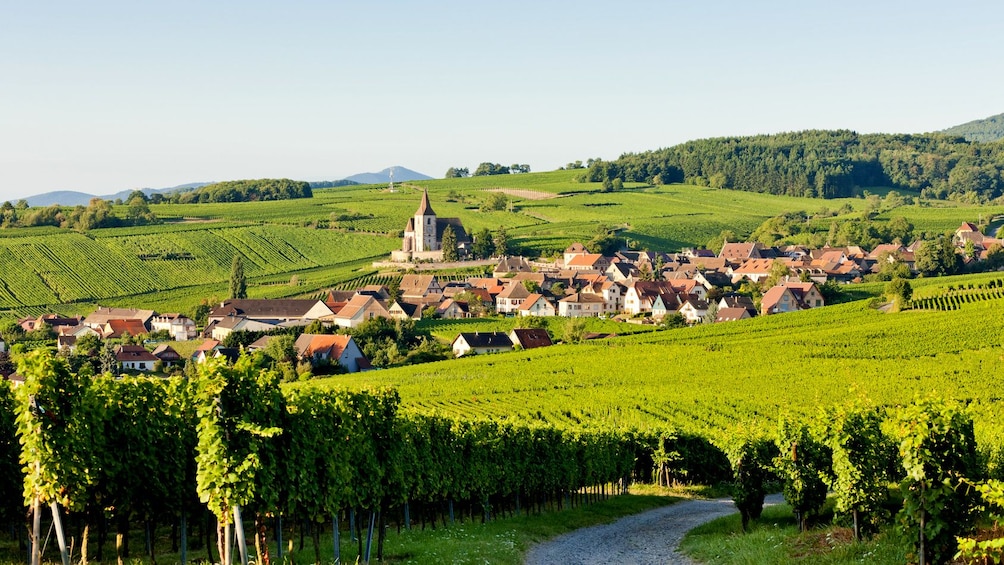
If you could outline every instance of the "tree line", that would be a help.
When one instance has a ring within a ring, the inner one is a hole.
[[[296,199],[312,197],[311,183],[286,179],[257,179],[255,180],[245,180],[227,181],[206,185],[195,190],[172,196],[169,201],[179,203],[240,202]]]
[[[142,225],[158,223],[158,217],[150,211],[149,205],[150,201],[144,192],[136,190],[132,192],[124,203],[118,203],[125,207],[123,216],[117,215],[112,202],[98,198],[92,198],[87,206],[78,205],[71,208],[64,207],[57,204],[45,207],[30,207],[24,199],[13,205],[8,201],[0,205],[0,227],[5,228],[50,226],[83,231],[100,228]]]
[[[443,178],[466,178],[471,176],[481,176],[502,175],[527,173],[531,172],[529,164],[521,164],[515,163],[511,165],[507,166],[497,163],[487,162],[481,162],[472,174],[469,168],[465,167],[450,167]]]
[[[614,179],[655,184],[688,183],[706,186],[791,196],[830,198],[855,196],[863,187],[884,186],[918,192],[925,198],[940,199],[950,198],[977,203],[998,199],[1004,192],[1004,142],[982,143],[968,141],[962,137],[940,134],[861,134],[846,130],[810,130],[783,134],[703,139],[652,151],[625,154],[613,161],[593,160],[579,178],[585,182],[601,182]]]

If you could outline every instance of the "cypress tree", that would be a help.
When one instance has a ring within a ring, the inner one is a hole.
[[[247,285],[242,260],[239,255],[234,257],[230,279],[229,290],[229,294],[232,299],[247,299]]]

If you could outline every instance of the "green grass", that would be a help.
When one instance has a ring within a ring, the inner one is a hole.
[[[546,509],[540,513],[499,516],[483,525],[477,512],[474,520],[459,517],[461,509],[457,508],[457,521],[444,527],[440,521],[434,530],[431,525],[422,526],[417,516],[413,516],[411,531],[399,526],[400,516],[389,517],[384,550],[384,563],[416,564],[479,564],[516,565],[522,563],[524,554],[532,545],[580,528],[612,522],[619,518],[675,503],[683,496],[693,496],[692,491],[647,488],[639,492],[561,510]],[[300,549],[300,526],[284,523],[284,545],[291,542],[295,563],[313,563],[315,553],[311,536],[306,534],[304,548]],[[348,521],[343,518],[340,524],[340,547],[342,563],[355,563],[359,554],[358,543],[350,538]],[[157,531],[157,563],[180,563],[180,554],[170,552],[169,529],[163,526]],[[133,527],[130,541],[131,557],[125,562],[140,564],[150,562],[143,557],[145,544],[142,527]],[[17,548],[16,540],[3,535],[0,539],[0,563],[21,563],[24,556]],[[332,523],[320,524],[320,549],[323,563],[333,563]],[[188,556],[189,562],[206,559],[205,542],[195,548],[195,530],[203,525],[188,524],[192,534]],[[115,562],[114,532],[104,547],[105,562]],[[53,540],[49,545],[43,562],[58,563],[59,555]],[[275,563],[277,555],[274,529],[269,527],[270,555]],[[246,527],[250,556],[255,557],[249,522]],[[374,534],[371,562],[376,563],[377,546]],[[91,541],[90,553],[96,551],[96,541]],[[283,548],[284,558],[289,559],[288,546]]]
[[[702,562],[711,565],[782,565],[796,563],[835,565],[866,563],[878,565],[897,565],[907,562],[902,546],[891,539],[889,534],[881,534],[870,540],[855,544],[848,528],[822,526],[800,534],[790,506],[784,504],[765,508],[761,518],[753,523],[749,531],[743,534],[738,513],[718,519],[696,528],[687,534],[681,543],[681,551]]]

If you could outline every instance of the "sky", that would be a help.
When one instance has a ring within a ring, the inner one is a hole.
[[[0,14],[0,202],[61,189],[102,195],[130,189],[249,178],[283,177],[316,182],[400,165],[439,178],[450,167],[476,168],[480,162],[527,163],[535,171],[553,170],[569,162],[655,149],[699,138],[816,129],[909,133],[933,131],[1004,112],[1004,60],[999,27],[1004,18],[1004,2],[995,1],[693,1],[536,1],[530,2],[276,1],[5,1]]]

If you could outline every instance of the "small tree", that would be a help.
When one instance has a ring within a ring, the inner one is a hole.
[[[894,278],[885,285],[885,294],[887,298],[894,303],[896,310],[902,310],[908,305],[912,297],[912,288],[908,280],[900,278]]]
[[[229,294],[232,299],[247,299],[247,284],[244,272],[243,262],[240,255],[236,255],[233,260],[230,278],[229,289]]]

